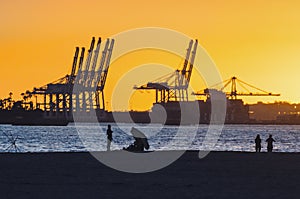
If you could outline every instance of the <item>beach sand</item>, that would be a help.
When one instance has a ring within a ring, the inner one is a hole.
[[[45,199],[62,198],[116,198],[120,199],[129,198],[174,198],[250,198],[254,199],[263,198],[300,198],[300,153],[274,153],[270,154],[264,153],[259,154],[240,152],[212,152],[203,159],[199,159],[197,151],[188,151],[177,161],[165,168],[154,172],[139,174],[124,173],[110,168],[100,163],[88,153],[37,153],[15,154],[0,154],[0,198],[41,198]]]

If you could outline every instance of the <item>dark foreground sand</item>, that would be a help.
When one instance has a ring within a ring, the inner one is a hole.
[[[143,174],[131,174],[117,171],[107,167],[97,161],[88,153],[46,153],[24,154],[0,154],[0,198],[52,198],[116,198],[120,199],[127,198],[209,198],[250,198],[254,199],[261,198],[300,198],[300,153],[291,154],[285,153],[262,154],[233,152],[212,152],[204,159],[198,159],[198,152],[186,152],[184,156],[169,166],[161,170]]]

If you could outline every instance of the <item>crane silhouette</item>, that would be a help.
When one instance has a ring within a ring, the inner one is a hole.
[[[237,78],[237,77],[234,76],[229,79],[223,81],[203,90],[196,92],[191,93],[194,95],[202,96],[200,95],[208,96],[210,95],[210,91],[213,90],[217,90],[216,88],[221,86],[219,85],[224,85],[218,90],[226,94],[226,96],[230,97],[232,99],[237,99],[237,96],[280,96],[280,94],[274,94],[271,92],[266,91],[256,87]],[[238,85],[243,88],[247,92],[239,92],[237,89]],[[224,91],[229,87],[230,87],[230,91]]]
[[[185,59],[182,68],[180,68],[171,73],[161,77],[153,81],[141,86],[135,86],[134,89],[141,90],[155,90],[156,94],[156,103],[160,102],[165,103],[171,101],[188,101],[188,88],[192,73],[196,54],[198,44],[198,40],[190,40],[186,53]]]

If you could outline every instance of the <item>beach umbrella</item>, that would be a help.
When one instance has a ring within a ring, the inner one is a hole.
[[[148,140],[144,133],[137,129],[133,127],[132,126],[131,132],[133,136],[137,141],[137,139],[141,139],[141,140],[144,146],[144,148],[148,150],[150,146],[149,145]]]

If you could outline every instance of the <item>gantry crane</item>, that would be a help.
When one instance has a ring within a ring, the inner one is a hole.
[[[101,38],[98,39],[95,50],[94,51],[95,39],[93,36],[84,66],[83,65],[85,53],[85,47],[81,48],[81,54],[79,47],[76,47],[70,74],[67,75],[51,83],[45,85],[39,88],[34,88],[33,91],[27,91],[22,94],[26,97],[37,96],[43,96],[43,102],[36,103],[36,108],[39,108],[45,111],[60,113],[69,113],[73,110],[86,112],[92,109],[98,109],[105,110],[104,97],[104,90],[107,76],[110,64],[110,61],[114,45],[114,39],[107,39],[98,67],[97,65],[101,42]],[[79,52],[80,53],[79,64],[78,61]],[[75,85],[77,89],[74,91]]]
[[[158,79],[154,81],[138,87],[134,87],[134,89],[143,90],[155,90],[156,104],[161,102],[165,103],[169,101],[188,101],[188,87],[190,80],[193,68],[195,58],[198,44],[198,40],[191,40],[189,43],[186,54],[184,62],[182,69],[178,69],[174,72]]]
[[[114,45],[114,39],[107,39],[102,55],[98,68],[96,67],[100,49],[101,39],[99,38],[95,51],[93,51],[94,45],[94,41],[93,39],[89,50],[88,55],[84,69],[80,68],[78,72],[78,78],[76,78],[76,83],[79,84],[79,87],[82,92],[76,92],[77,103],[76,107],[81,107],[82,110],[85,111],[93,108],[105,110],[104,90],[109,68]],[[90,69],[90,63],[93,55],[93,63]],[[81,95],[81,100],[79,96],[79,95]]]
[[[270,92],[263,90],[247,83],[241,80],[234,76],[229,79],[225,80],[222,82],[214,85],[209,88],[204,89],[204,90],[193,93],[191,94],[195,95],[202,96],[200,95],[209,96],[210,94],[210,90],[217,90],[216,87],[217,87],[224,84],[219,91],[220,91],[226,94],[226,96],[227,96],[232,99],[237,99],[237,96],[280,96],[280,94],[274,94]],[[241,86],[242,88],[246,90],[246,92],[238,92],[237,89],[237,85]],[[230,91],[225,91],[227,87],[229,87],[230,85]],[[249,89],[254,89],[256,92],[249,91],[251,90]]]

